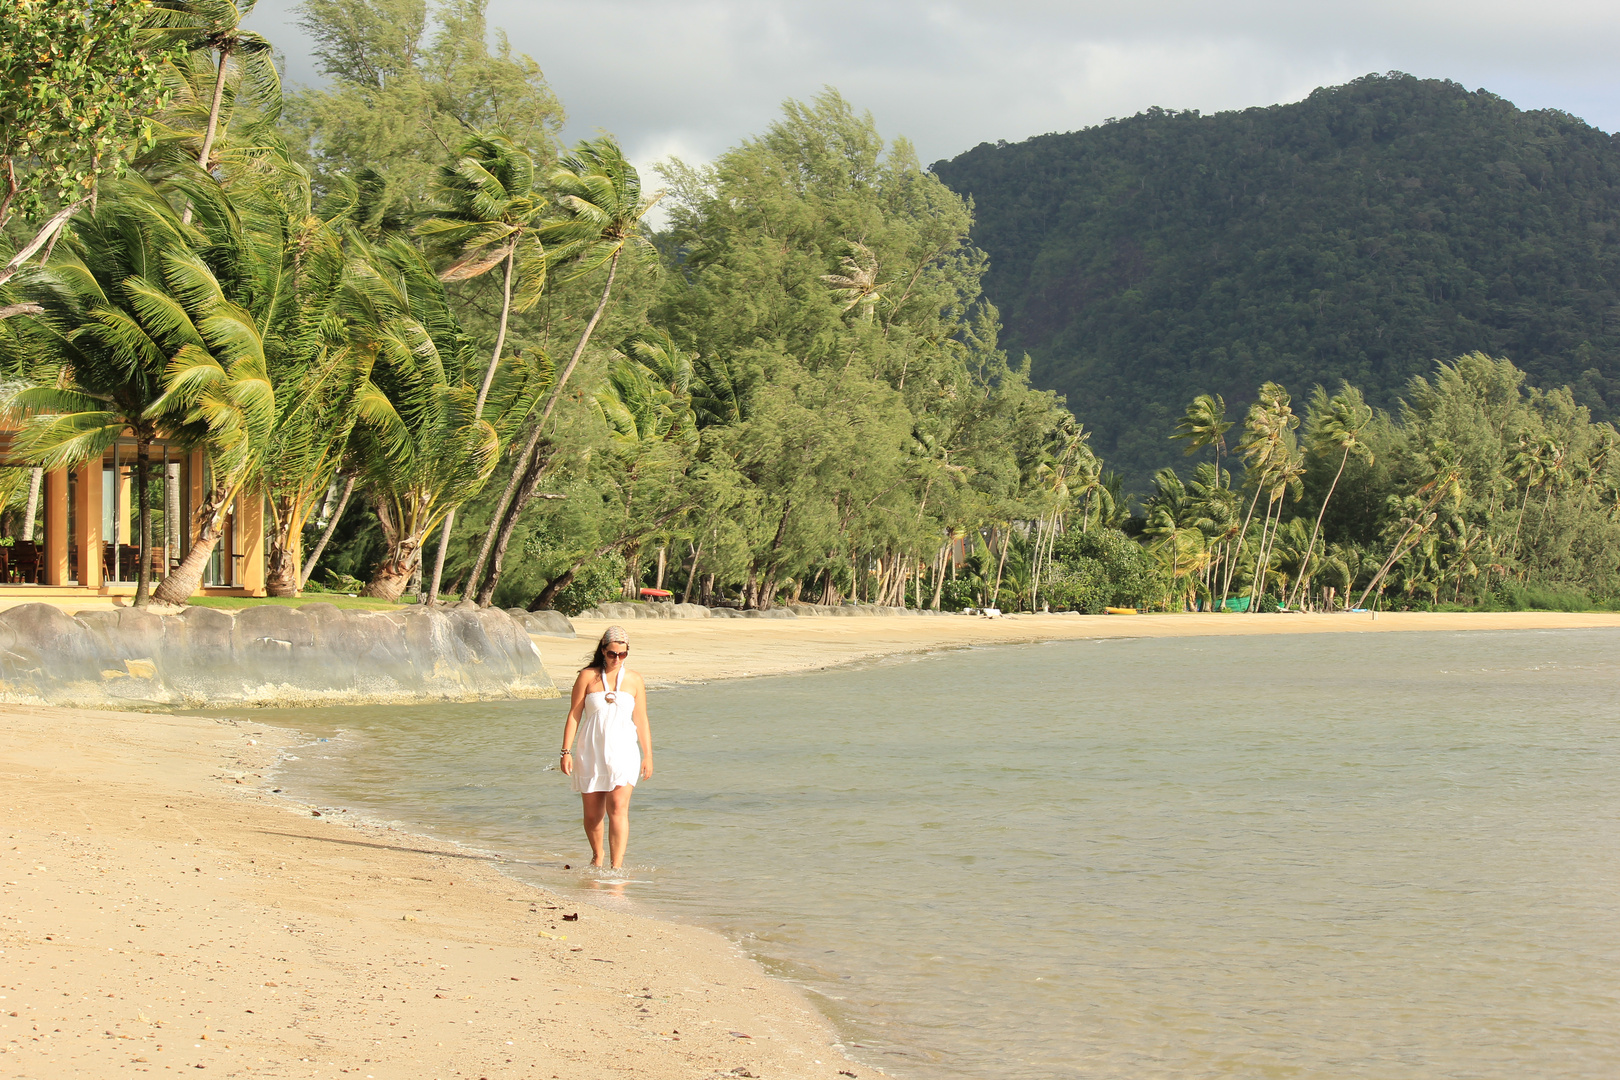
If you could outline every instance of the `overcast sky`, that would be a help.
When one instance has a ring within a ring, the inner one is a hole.
[[[692,161],[708,160],[767,125],[785,98],[807,98],[828,84],[874,115],[883,134],[909,136],[925,164],[989,141],[1077,129],[1153,106],[1211,111],[1298,100],[1317,87],[1392,68],[1489,89],[1526,108],[1560,107],[1609,132],[1620,128],[1620,8],[1616,0],[1474,0],[1468,4],[1443,0],[1233,0],[1224,4],[1186,0],[998,0],[570,0],[490,0],[490,27],[505,27],[515,47],[535,57],[568,110],[570,139],[611,131],[640,164],[675,154]],[[302,34],[292,23],[298,0],[262,0],[248,25],[271,38],[286,53],[288,82],[316,81]]]

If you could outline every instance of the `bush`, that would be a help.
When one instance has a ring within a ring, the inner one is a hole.
[[[1513,611],[1588,611],[1614,608],[1614,602],[1598,602],[1585,590],[1577,587],[1560,589],[1555,587],[1504,580],[1493,589],[1484,607],[1494,610]]]
[[[1143,606],[1161,600],[1169,591],[1165,576],[1145,550],[1118,529],[1101,529],[1088,532],[1068,532],[1056,539],[1053,555],[1080,583],[1075,594],[1076,603],[1084,604],[1071,609],[1100,612],[1103,606]]]
[[[941,591],[941,610],[956,612],[979,606],[983,589],[983,585],[976,576],[966,575],[953,580],[947,575]]]
[[[1054,566],[1052,579],[1045,587],[1042,594],[1054,611],[1072,611],[1088,614],[1101,614],[1110,601],[1112,590],[1103,564],[1096,559],[1077,555]]]
[[[582,568],[571,583],[557,594],[552,605],[554,609],[569,617],[618,597],[623,587],[624,559],[616,554],[608,554],[591,561]]]

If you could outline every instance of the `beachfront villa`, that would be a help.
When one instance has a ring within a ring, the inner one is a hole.
[[[75,468],[41,472],[34,520],[28,523],[21,498],[0,516],[0,605],[28,600],[63,601],[134,594],[138,572],[138,521],[134,478],[138,452],[133,440],[119,440],[100,460]],[[149,488],[153,521],[150,554],[154,583],[180,562],[194,541],[193,510],[202,500],[209,467],[204,452],[182,450],[160,440],[152,444]],[[202,578],[204,595],[264,596],[266,562],[263,499],[239,495],[225,520],[224,533]],[[12,458],[10,433],[0,433],[0,465],[25,494],[32,483],[32,471]]]

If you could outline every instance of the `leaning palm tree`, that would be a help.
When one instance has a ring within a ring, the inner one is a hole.
[[[584,141],[563,159],[550,178],[562,216],[538,232],[545,249],[545,264],[526,271],[518,305],[524,310],[537,303],[551,271],[562,284],[607,270],[598,303],[580,335],[568,361],[558,375],[520,453],[514,459],[511,478],[496,505],[480,551],[467,580],[465,596],[493,595],[493,586],[484,580],[498,536],[512,534],[504,519],[519,517],[539,484],[534,454],[563,390],[577,366],[606,309],[622,258],[642,258],[651,247],[642,230],[643,219],[658,198],[643,197],[639,174],[610,137]]]
[[[227,348],[238,338],[228,316],[210,327],[185,300],[211,276],[191,248],[191,235],[162,194],[135,175],[108,186],[90,217],[78,217],[48,266],[29,269],[17,279],[17,291],[38,309],[25,328],[37,357],[29,386],[11,397],[11,408],[25,418],[15,444],[25,461],[53,470],[98,461],[119,439],[133,439],[136,448],[135,489],[138,517],[136,606],[145,606],[152,598],[150,465],[152,443],[162,436],[188,447],[204,441],[200,425],[161,415],[166,371],[173,358]]]
[[[453,255],[454,260],[439,276],[447,282],[475,279],[499,265],[502,269],[502,300],[493,352],[480,384],[476,407],[481,414],[503,355],[520,265],[523,273],[537,274],[544,285],[546,258],[544,247],[534,237],[550,202],[535,185],[535,162],[529,153],[498,134],[480,133],[465,142],[455,163],[440,169],[437,213],[415,229],[432,246]],[[427,601],[436,602],[454,518],[453,512],[444,518]],[[526,246],[530,248],[521,264],[518,251]]]
[[[355,444],[387,544],[383,560],[365,589],[365,595],[396,600],[420,564],[421,551],[428,534],[464,500],[480,491],[497,464],[501,444],[523,423],[551,382],[551,369],[543,354],[535,354],[494,382],[486,410],[477,409],[478,392],[472,383],[478,369],[472,339],[461,329],[440,283],[417,251],[397,239],[379,247],[374,257],[375,272],[362,275],[362,284],[385,317],[374,334],[377,362],[371,388],[361,395]]]
[[[1334,477],[1319,509],[1299,579],[1301,591],[1309,577],[1309,564],[1315,549],[1325,511],[1352,453],[1369,465],[1374,458],[1363,437],[1373,418],[1372,409],[1366,405],[1360,390],[1343,381],[1339,392],[1330,398],[1319,384],[1313,391],[1307,422],[1307,441],[1312,452],[1323,458],[1339,450],[1341,459]]]
[[[214,167],[213,151],[226,107],[227,84],[231,85],[232,104],[251,103],[257,113],[273,117],[279,113],[281,98],[280,76],[275,64],[272,44],[265,37],[240,26],[255,8],[257,0],[152,0],[148,25],[168,31],[185,48],[187,56],[176,64],[182,82],[191,84],[199,73],[193,59],[208,54],[212,80],[200,144],[195,161],[207,172]],[[179,102],[182,106],[187,98],[201,99],[202,94],[180,94]],[[189,224],[192,214],[189,206],[183,216]]]
[[[1463,493],[1462,482],[1463,470],[1457,459],[1455,448],[1443,440],[1437,440],[1422,451],[1430,463],[1430,478],[1411,496],[1401,499],[1391,498],[1402,512],[1394,528],[1400,529],[1389,555],[1377,571],[1357,602],[1356,607],[1364,607],[1367,599],[1378,587],[1392,568],[1406,553],[1410,543],[1414,544],[1424,536],[1437,519],[1435,508],[1447,497],[1461,500]],[[1427,502],[1421,502],[1424,495],[1429,495]]]

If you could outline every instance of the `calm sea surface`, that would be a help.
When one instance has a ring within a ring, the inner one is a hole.
[[[521,877],[603,902],[718,928],[815,996],[862,1058],[915,1080],[967,1077],[1610,1078],[1620,1075],[1620,631],[1565,631],[1084,642],[948,653],[832,672],[653,692],[657,775],[635,794],[629,881],[610,884],[560,869],[586,861],[576,800],[555,768],[563,701],[254,713],[319,735],[281,775],[288,792],[507,854]],[[585,648],[552,648],[554,669]]]

